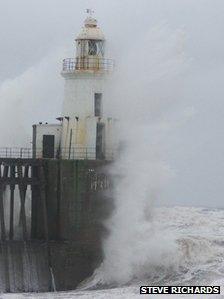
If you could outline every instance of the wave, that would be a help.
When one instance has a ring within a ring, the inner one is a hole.
[[[224,275],[224,238],[221,233],[221,229],[224,215],[224,210],[219,210],[199,208],[177,207],[173,208],[157,208],[154,217],[152,220],[154,230],[153,234],[147,236],[153,240],[148,247],[148,260],[142,263],[140,257],[136,258],[140,265],[134,263],[135,269],[134,274],[129,280],[124,282],[120,281],[115,282],[111,282],[109,278],[108,268],[102,263],[92,276],[79,285],[79,290],[87,290],[137,285],[145,283],[152,285],[160,284],[172,285],[191,284],[189,285],[206,284],[222,279]],[[155,254],[156,248],[158,252]],[[139,256],[141,250],[138,251]]]

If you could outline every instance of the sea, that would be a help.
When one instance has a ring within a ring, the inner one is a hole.
[[[175,256],[171,257],[171,263],[157,266],[155,264],[146,270],[144,267],[144,274],[139,280],[139,276],[131,279],[130,281],[123,283],[109,284],[103,282],[103,273],[99,273],[101,268],[97,269],[93,276],[80,285],[79,289],[74,291],[64,292],[25,294],[1,294],[0,299],[26,299],[30,298],[39,299],[64,299],[117,298],[154,298],[158,299],[165,298],[196,298],[200,299],[207,298],[224,298],[224,209],[193,207],[160,207],[154,209],[153,225],[165,235],[173,237],[177,250]],[[221,286],[221,295],[139,295],[139,287],[142,285],[176,285],[182,286],[191,285],[215,285]],[[169,245],[164,242],[161,246],[165,248]],[[144,238],[151,238],[151,235],[145,235]],[[161,238],[161,242],[165,239]]]

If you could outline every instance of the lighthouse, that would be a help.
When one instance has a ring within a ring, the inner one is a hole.
[[[33,158],[40,158],[84,159],[97,160],[111,160],[113,157],[113,119],[104,113],[105,91],[105,84],[113,69],[114,65],[114,61],[105,57],[105,37],[96,20],[90,11],[90,15],[85,19],[83,27],[75,40],[75,52],[74,57],[64,59],[63,61],[61,74],[65,81],[63,106],[61,116],[57,118],[59,124],[46,124],[40,123],[33,126]]]

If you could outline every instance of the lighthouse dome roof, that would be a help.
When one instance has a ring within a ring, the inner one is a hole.
[[[105,40],[104,34],[103,34],[102,30],[98,27],[97,26],[97,20],[91,17],[87,17],[84,23],[85,26],[82,29],[80,33],[77,37],[76,40],[89,40],[87,39],[94,40]]]

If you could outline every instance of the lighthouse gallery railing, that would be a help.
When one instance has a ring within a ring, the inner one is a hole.
[[[81,58],[67,58],[63,60],[63,64],[62,71],[63,72],[71,73],[77,70],[85,70],[100,71],[104,71],[109,72],[113,70],[114,66],[114,61],[110,59],[107,59],[95,57],[85,57]]]

